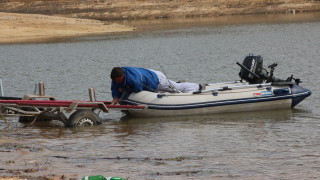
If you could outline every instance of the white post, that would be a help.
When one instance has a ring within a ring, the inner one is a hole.
[[[0,79],[0,96],[4,96],[3,88],[2,79]]]
[[[96,99],[95,88],[89,88],[89,95],[90,101],[93,101],[91,102],[96,101]]]
[[[38,86],[39,88],[39,94],[40,96],[44,96],[45,94],[45,90],[44,83],[43,82],[39,82]]]

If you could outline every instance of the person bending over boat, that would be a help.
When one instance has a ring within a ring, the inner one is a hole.
[[[112,83],[111,87],[112,95],[113,99],[112,104],[118,104],[121,97],[124,92],[128,95],[133,92],[137,93],[143,90],[154,92],[162,91],[169,92],[184,92],[182,93],[190,92],[194,92],[202,89],[200,84],[194,83],[182,82],[184,83],[178,83],[174,81],[168,79],[162,72],[154,70],[137,67],[114,67],[111,72],[110,78],[112,79]]]

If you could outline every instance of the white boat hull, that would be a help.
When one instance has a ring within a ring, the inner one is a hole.
[[[223,84],[219,83],[206,86],[208,90],[197,94],[189,93],[159,93],[144,91],[137,93],[133,93],[124,101],[128,104],[135,105],[143,105],[147,107],[147,109],[141,110],[128,110],[129,114],[135,116],[171,116],[186,115],[205,114],[224,113],[265,110],[282,109],[288,109],[293,107],[300,102],[306,97],[310,95],[312,92],[297,85],[283,85],[279,86],[263,85],[248,85],[244,83]],[[229,86],[234,88],[220,88]]]

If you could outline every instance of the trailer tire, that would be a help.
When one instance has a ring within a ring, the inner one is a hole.
[[[18,122],[23,124],[27,124],[33,122],[36,117],[38,119],[35,121],[46,122],[50,122],[51,120],[52,119],[47,119],[43,117],[39,116],[38,117],[34,116],[20,116]],[[22,106],[21,110],[28,111],[33,111],[33,108],[23,107]]]
[[[35,117],[30,116],[32,117],[20,116],[18,121],[19,123],[23,123],[24,124],[33,122],[33,121]]]
[[[101,120],[99,116],[94,112],[90,110],[78,110],[72,114],[71,115],[68,120],[67,123],[67,127],[78,127],[91,126],[101,124]]]

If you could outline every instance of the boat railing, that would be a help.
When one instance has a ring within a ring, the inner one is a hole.
[[[241,83],[245,83],[247,82],[239,81],[232,81],[228,82],[224,82],[214,83],[205,84],[208,86],[220,85],[225,84],[234,84]]]
[[[271,87],[271,83],[265,83],[263,84],[250,84],[240,85],[228,86],[224,86],[222,87],[209,89],[203,90],[198,91],[190,93],[161,93],[157,94],[158,99],[159,98],[162,98],[164,96],[187,96],[204,93],[208,93],[210,92],[212,93],[220,91],[224,91],[238,89],[255,88],[259,88],[257,89],[264,88],[269,88]],[[227,84],[225,83],[220,83],[223,84]]]
[[[255,87],[259,89],[259,88],[270,87],[271,87],[271,83],[266,83],[262,84],[251,84],[241,85],[227,86],[216,88],[204,90],[200,90],[200,91],[193,92],[193,94],[197,94],[210,92],[221,91],[231,90],[238,89],[253,88]]]

